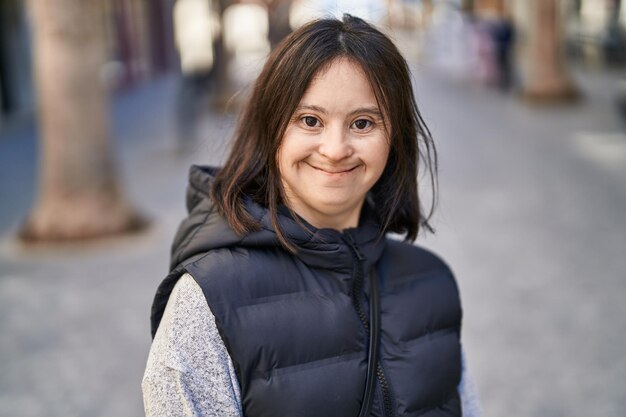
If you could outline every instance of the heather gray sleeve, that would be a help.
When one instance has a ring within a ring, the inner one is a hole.
[[[467,368],[466,357],[464,352],[462,352],[462,374],[461,381],[458,387],[458,391],[460,395],[462,407],[462,413],[464,417],[482,417],[483,415],[479,400],[478,393],[476,385]]]
[[[207,416],[224,417],[242,417],[241,395],[232,362],[217,329],[214,317],[199,286],[190,275],[184,274],[176,285],[170,297],[161,322],[152,344],[142,384],[145,412],[147,417]]]

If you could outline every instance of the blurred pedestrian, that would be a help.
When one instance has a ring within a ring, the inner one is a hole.
[[[239,121],[231,154],[222,169],[196,166],[191,169],[187,206],[190,214],[181,224],[173,245],[172,270],[157,291],[152,310],[153,342],[143,381],[144,402],[147,416],[201,415],[206,416],[409,416],[431,411],[438,416],[480,416],[476,396],[464,367],[461,345],[461,308],[457,285],[451,271],[441,259],[425,249],[385,237],[387,231],[402,234],[412,242],[420,229],[429,230],[431,210],[424,210],[417,185],[417,164],[427,168],[434,185],[436,172],[434,144],[415,104],[408,65],[388,37],[362,20],[345,14],[343,20],[327,19],[311,22],[292,33],[270,55]]]
[[[491,22],[482,18],[472,19],[473,34],[472,39],[473,51],[477,58],[475,62],[476,66],[476,77],[478,81],[487,85],[492,85],[497,84],[499,79],[498,70],[498,64],[495,58],[495,51],[496,47],[493,39]]]
[[[509,16],[504,15],[491,22],[491,34],[493,38],[495,61],[497,65],[497,85],[503,90],[509,90],[513,85],[514,76],[513,71],[513,56],[515,33],[513,22]]]
[[[211,0],[177,0],[173,9],[173,16],[175,43],[179,53],[181,68],[181,84],[177,100],[177,129],[179,150],[183,151],[197,140],[197,132],[199,121],[208,108],[208,99],[214,76],[214,43],[219,31],[219,18]]]

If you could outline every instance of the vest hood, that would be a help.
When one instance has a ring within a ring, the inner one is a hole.
[[[214,167],[193,165],[190,169],[186,200],[188,216],[181,224],[172,245],[171,270],[193,257],[213,249],[232,247],[278,247],[280,243],[270,217],[268,209],[247,198],[245,202],[246,209],[260,224],[260,229],[239,237],[230,227],[227,221],[217,210],[210,196],[210,188],[218,169]],[[286,237],[296,248],[295,255],[309,266],[338,269],[351,269],[353,256],[350,246],[356,246],[368,261],[374,264],[383,252],[385,239],[379,235],[379,223],[371,206],[366,203],[361,216],[359,227],[347,229],[341,232],[333,229],[317,229],[300,218],[298,223],[292,216],[286,207],[280,206],[278,212],[278,223]]]
[[[154,338],[171,291],[181,275],[185,272],[187,266],[215,249],[241,249],[260,250],[281,248],[280,243],[270,217],[268,209],[256,203],[249,198],[245,200],[246,209],[260,224],[260,229],[241,236],[237,235],[231,228],[226,220],[218,211],[210,196],[211,184],[218,169],[213,167],[193,165],[190,170],[186,200],[188,215],[181,223],[175,236],[171,249],[170,272],[158,288],[153,302],[151,316],[151,331]],[[307,223],[304,219],[294,220],[286,207],[279,207],[278,222],[285,236],[296,248],[295,256],[309,267],[331,270],[349,279],[354,266],[355,253],[360,254],[363,259],[363,267],[367,270],[379,260],[386,246],[386,239],[379,235],[379,226],[373,209],[366,203],[362,211],[359,227],[339,231],[331,229],[318,229]]]

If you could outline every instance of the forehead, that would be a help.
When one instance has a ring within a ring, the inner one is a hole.
[[[315,74],[300,101],[301,104],[326,104],[332,107],[339,107],[347,105],[356,105],[361,106],[365,105],[378,107],[375,94],[365,72],[360,65],[351,60],[344,58],[338,58],[323,67]],[[312,101],[318,101],[322,103],[309,103]]]
[[[312,78],[311,83],[327,76],[329,72],[334,74],[340,73],[344,74],[347,73],[352,75],[357,74],[362,77],[366,78],[365,72],[360,64],[353,59],[348,57],[338,57],[327,62],[319,68]]]

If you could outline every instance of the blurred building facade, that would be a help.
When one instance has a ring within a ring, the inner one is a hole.
[[[347,10],[380,23],[384,15],[393,24],[393,10],[400,10],[398,22],[418,28],[427,27],[434,9],[441,5],[459,10],[475,19],[482,20],[510,18],[514,24],[515,34],[516,66],[524,66],[524,53],[519,53],[533,33],[536,21],[533,11],[536,0],[373,0],[358,2],[351,1],[273,0],[214,0],[221,21],[228,8],[241,3],[266,8],[269,22],[267,38],[272,46],[294,26],[322,14],[335,14]],[[102,6],[102,25],[108,52],[108,60],[102,67],[102,77],[113,90],[130,88],[161,73],[180,69],[179,60],[175,45],[172,12],[176,0],[97,0]],[[563,49],[569,60],[574,60],[597,67],[626,65],[626,0],[555,0],[559,5]],[[0,126],[12,116],[32,113],[36,107],[35,91],[31,70],[31,31],[27,0],[1,0],[0,5]],[[230,59],[222,53],[218,42],[215,53],[215,65],[226,68],[224,62]],[[231,29],[220,23],[224,34],[235,32],[243,26],[240,22],[234,22]],[[419,18],[409,19],[408,9],[414,10]]]
[[[99,0],[102,8],[101,23],[106,42],[108,59],[101,70],[103,79],[114,91],[129,88],[162,73],[178,68],[178,58],[174,47],[172,21],[172,11],[174,0]],[[35,110],[36,102],[32,66],[31,24],[27,4],[29,0],[1,0],[0,9],[0,126],[11,117],[31,114]]]
[[[569,57],[590,65],[626,65],[626,1],[618,0],[558,0],[561,22],[561,30],[563,35],[564,47]],[[536,19],[533,14],[534,0],[461,0],[462,9],[482,19],[501,18],[509,15],[514,19],[516,27],[523,34],[532,31]]]

